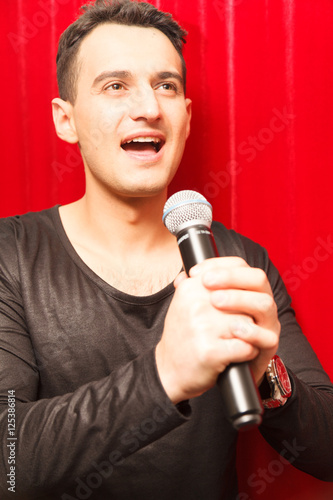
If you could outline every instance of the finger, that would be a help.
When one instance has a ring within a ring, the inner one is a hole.
[[[250,316],[251,316],[258,325],[268,327],[276,322],[278,314],[276,303],[271,293],[264,293],[252,291],[232,289],[228,289],[226,290],[213,290],[210,294],[211,304],[215,307],[220,310],[232,312],[241,312]]]
[[[279,331],[275,331],[263,328],[253,323],[239,322],[238,324],[237,321],[231,329],[232,333],[235,337],[247,342],[261,350],[272,350],[277,349],[279,340]]]
[[[213,271],[217,267],[221,269],[225,269],[237,267],[249,267],[246,261],[239,257],[217,257],[208,259],[192,267],[189,272],[189,276],[193,277],[203,272],[207,272],[211,270]]]
[[[259,349],[255,346],[241,340],[243,339],[233,338],[231,339],[224,339],[217,343],[214,350],[211,354],[211,358],[209,361],[211,365],[215,365],[218,371],[221,372],[231,363],[238,363],[242,362],[251,361],[255,359],[259,354]]]
[[[255,291],[272,295],[271,287],[266,274],[262,269],[243,266],[233,267],[227,268],[225,269],[219,266],[214,267],[216,268],[205,271],[205,269],[202,274],[202,281],[204,286],[210,290],[227,289],[229,288]]]
[[[180,284],[183,281],[187,279],[187,276],[185,272],[182,272],[175,278],[174,283],[174,287],[177,288]]]

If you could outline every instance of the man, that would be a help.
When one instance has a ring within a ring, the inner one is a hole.
[[[128,1],[96,2],[65,32],[60,42],[57,61],[60,98],[53,99],[53,116],[58,137],[70,143],[79,143],[87,178],[84,198],[66,206],[1,221],[1,276],[1,389],[3,408],[1,415],[2,467],[9,475],[1,478],[1,497],[10,498],[13,491],[19,499],[202,499],[234,499],[238,496],[235,463],[236,432],[227,420],[216,380],[230,363],[249,361],[257,384],[267,402],[260,431],[273,446],[298,467],[324,480],[333,480],[332,443],[333,388],[294,319],[290,301],[280,277],[261,247],[214,222],[213,229],[221,257],[209,260],[192,269],[190,279],[180,272],[182,266],[176,240],[163,225],[161,215],[167,196],[167,188],[177,170],[190,131],[191,103],[185,96],[185,69],[181,49],[185,33],[172,19],[148,4]],[[277,350],[287,367],[292,390],[284,396],[266,394],[266,370]],[[9,415],[14,415],[15,426],[9,430]]]

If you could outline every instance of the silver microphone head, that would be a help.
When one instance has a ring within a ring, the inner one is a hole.
[[[185,190],[176,193],[169,198],[165,204],[163,212],[163,221],[168,230],[175,236],[178,232],[188,226],[194,223],[198,224],[202,224],[210,228],[212,221],[212,206],[201,194],[195,191]]]

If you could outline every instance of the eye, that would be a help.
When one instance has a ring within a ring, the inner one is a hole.
[[[159,88],[163,90],[177,92],[178,90],[176,84],[169,82],[165,82],[160,85]]]
[[[106,86],[104,90],[118,91],[123,90],[124,90],[124,86],[120,83],[116,82],[115,83],[109,84]]]

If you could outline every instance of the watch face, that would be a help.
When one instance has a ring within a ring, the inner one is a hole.
[[[279,357],[276,357],[275,362],[276,371],[278,376],[279,384],[281,387],[282,392],[283,390],[283,395],[288,397],[291,393],[291,385],[288,373],[282,361]]]

